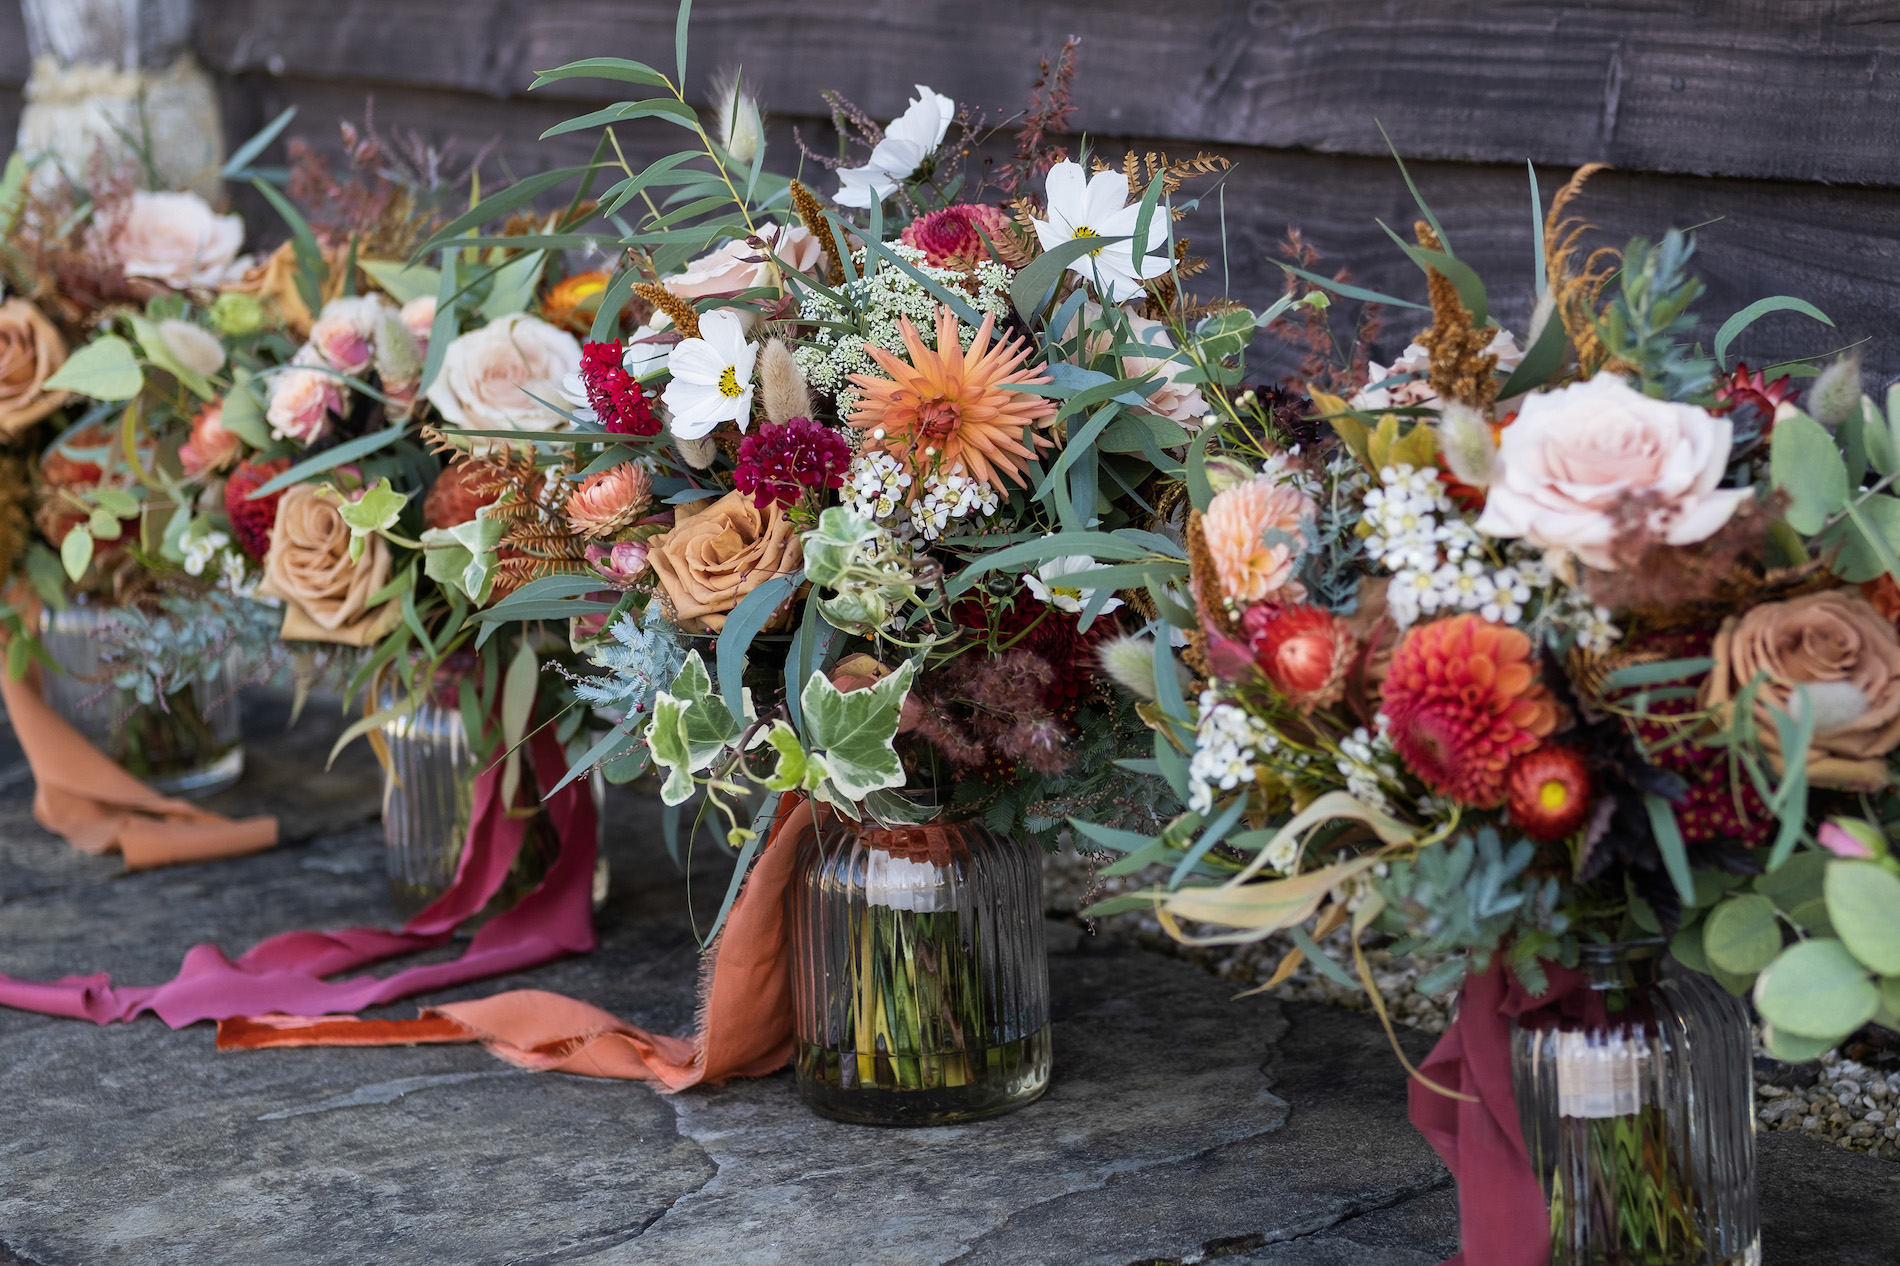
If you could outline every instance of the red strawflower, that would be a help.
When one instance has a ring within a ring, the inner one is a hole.
[[[1009,219],[998,209],[989,205],[959,204],[928,213],[911,222],[900,234],[903,242],[925,253],[927,263],[932,266],[967,270],[992,257],[983,237],[994,243],[1007,228]]]
[[[1571,748],[1547,745],[1532,750],[1512,763],[1507,778],[1507,794],[1510,820],[1534,840],[1549,842],[1564,838],[1581,828],[1591,805],[1591,781],[1583,758]]]
[[[1556,727],[1560,710],[1536,675],[1533,644],[1524,633],[1466,614],[1412,628],[1398,645],[1382,688],[1389,737],[1402,760],[1433,790],[1467,805],[1490,809],[1505,800],[1505,774],[1514,759],[1537,746]]]
[[[580,372],[589,403],[604,430],[619,434],[650,436],[659,434],[661,425],[640,385],[623,367],[624,344],[616,340],[608,342],[588,342],[583,345]]]
[[[1342,621],[1325,609],[1305,603],[1282,606],[1263,605],[1250,608],[1242,619],[1258,666],[1272,684],[1292,702],[1303,708],[1325,706],[1337,701],[1343,690],[1346,671],[1356,650],[1356,639]]]
[[[261,560],[267,555],[281,491],[253,500],[249,494],[291,466],[288,457],[266,462],[244,461],[228,477],[224,489],[225,509],[238,543],[254,559]]]
[[[755,506],[762,509],[774,503],[788,507],[802,497],[807,488],[841,488],[851,461],[851,449],[840,434],[807,418],[794,417],[782,424],[765,423],[742,441],[734,474],[736,489],[753,494]]]

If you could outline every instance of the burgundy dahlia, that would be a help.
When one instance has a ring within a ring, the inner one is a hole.
[[[735,470],[735,483],[738,490],[752,494],[756,506],[762,509],[774,503],[788,507],[804,495],[805,488],[841,488],[852,457],[846,441],[836,432],[804,417],[794,417],[782,424],[766,423],[742,441]]]
[[[583,345],[580,372],[589,403],[604,430],[615,433],[642,436],[656,436],[662,428],[642,387],[623,366],[624,346],[619,340],[605,342],[588,342]]]
[[[1008,218],[996,207],[977,204],[957,204],[929,213],[915,220],[901,232],[903,242],[924,252],[928,265],[967,270],[992,256],[983,238],[995,242],[1008,226]]]

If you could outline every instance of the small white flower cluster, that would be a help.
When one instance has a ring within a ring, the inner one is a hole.
[[[181,542],[184,552],[183,566],[188,575],[202,576],[206,569],[230,543],[230,537],[225,533],[213,530],[202,535],[187,534]]]
[[[924,477],[922,498],[911,502],[909,512],[913,529],[926,540],[936,540],[955,531],[950,525],[952,519],[959,520],[958,527],[994,516],[1001,503],[996,488],[959,472],[943,476],[932,473]]]
[[[1360,802],[1380,811],[1390,813],[1391,805],[1386,793],[1387,787],[1396,788],[1402,784],[1397,755],[1383,731],[1375,733],[1358,726],[1351,735],[1340,740],[1336,766],[1346,781],[1346,791]]]
[[[848,468],[845,485],[840,492],[841,503],[855,515],[882,523],[910,502],[913,478],[891,454],[877,450],[857,455]]]
[[[1278,484],[1291,486],[1311,497],[1318,498],[1322,491],[1320,480],[1300,461],[1301,446],[1296,444],[1284,451],[1275,451],[1267,456],[1260,468],[1260,476]]]
[[[1583,590],[1559,585],[1548,598],[1539,616],[1539,623],[1547,624],[1555,630],[1574,632],[1577,645],[1585,651],[1600,652],[1608,650],[1622,637],[1622,631],[1611,622],[1611,611],[1607,608],[1593,604]]]
[[[261,576],[252,574],[250,564],[242,551],[232,547],[232,541],[227,533],[215,530],[203,530],[204,524],[200,521],[187,529],[178,543],[183,553],[182,565],[187,574],[196,577],[214,571],[225,590],[240,598],[253,598]]]
[[[1212,689],[1201,694],[1196,749],[1189,766],[1190,795],[1188,808],[1203,815],[1211,812],[1216,791],[1225,792],[1255,780],[1258,756],[1279,746],[1279,738],[1264,724],[1237,706],[1221,702]]]
[[[907,317],[927,343],[934,344],[934,328],[939,300],[908,274],[885,263],[868,278],[863,275],[866,264],[864,251],[853,254],[855,279],[841,287],[856,310],[858,319],[827,297],[813,292],[801,306],[804,321],[823,323],[810,342],[795,349],[795,359],[814,390],[835,397],[838,415],[847,417],[856,407],[859,390],[849,381],[852,374],[884,375],[864,348],[866,341],[900,357],[905,351],[899,320]],[[1000,320],[1009,310],[1010,272],[992,260],[979,264],[972,275],[927,265],[924,252],[895,240],[885,247],[929,278],[965,296],[978,314],[993,314]],[[976,332],[972,326],[959,327],[960,342],[967,349]]]
[[[1403,629],[1427,614],[1473,610],[1489,621],[1510,625],[1522,622],[1533,592],[1551,585],[1550,571],[1538,557],[1515,550],[1506,566],[1492,567],[1483,538],[1460,515],[1433,471],[1402,464],[1380,470],[1381,486],[1364,493],[1365,522],[1373,529],[1365,544],[1371,557],[1394,572],[1387,597],[1392,618]]]

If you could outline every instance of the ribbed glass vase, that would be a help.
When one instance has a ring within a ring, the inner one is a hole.
[[[1028,1104],[1047,1088],[1052,1057],[1039,850],[1026,843],[997,836],[975,820],[888,829],[849,821],[820,806],[817,827],[803,845],[792,887],[796,1075],[800,1094],[819,1113],[848,1122],[895,1125],[938,1125],[997,1115]]]
[[[381,726],[387,749],[383,819],[388,877],[393,901],[406,915],[416,913],[446,892],[454,881],[472,820],[474,784],[481,767],[469,745],[460,710],[430,697],[407,714]],[[511,907],[540,883],[559,851],[559,843],[544,813],[529,819],[522,846],[510,874],[487,908],[493,913]],[[593,901],[597,910],[604,902],[608,879],[606,858],[597,857]],[[535,804],[534,778],[525,769],[518,801],[524,808]],[[589,782],[603,834],[605,819],[600,812],[605,784],[597,775]]]
[[[134,693],[114,687],[100,651],[112,629],[107,607],[77,599],[65,611],[43,610],[40,622],[40,643],[64,672],[41,671],[43,697],[54,710],[111,759],[162,794],[197,797],[233,786],[244,770],[237,672],[228,658],[213,679],[196,681],[151,704],[140,703]]]
[[[1513,1075],[1525,1141],[1549,1202],[1553,1266],[1759,1266],[1761,1255],[1756,1196],[1751,1045],[1748,1010],[1710,977],[1683,969],[1661,976],[1662,940],[1584,946],[1581,962],[1599,1007],[1586,1008],[1590,1019],[1513,1030]]]

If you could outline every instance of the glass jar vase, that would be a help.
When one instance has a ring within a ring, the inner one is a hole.
[[[995,835],[979,821],[941,821],[896,829],[849,821],[818,805],[817,823],[802,845],[792,885],[796,1079],[802,1097],[820,1114],[854,1123],[935,1126],[1002,1114],[1035,1100],[1048,1085],[1052,1061],[1040,853],[1033,845]]]
[[[482,767],[470,745],[459,707],[447,706],[432,694],[408,713],[380,726],[386,749],[383,820],[387,872],[392,899],[405,918],[418,912],[445,893],[455,879],[473,818],[474,785]],[[487,907],[492,913],[510,908],[542,881],[561,846],[545,813],[529,818],[520,850],[505,882]],[[596,910],[604,903],[609,876],[606,857],[597,855],[593,899]],[[525,807],[537,803],[534,782],[525,754],[518,803]],[[596,774],[589,782],[600,830],[604,836],[604,781]]]
[[[1591,990],[1582,1018],[1512,1028],[1513,1078],[1525,1142],[1549,1204],[1552,1266],[1759,1266],[1761,1255],[1756,1198],[1751,1036],[1747,1009],[1709,976],[1681,969],[1662,977],[1663,940],[1583,946],[1582,963]]]
[[[162,794],[193,797],[209,795],[237,783],[244,766],[235,657],[227,657],[212,680],[197,680],[152,703],[141,703],[133,692],[115,687],[100,650],[113,630],[108,608],[80,597],[63,610],[44,609],[40,621],[40,643],[62,672],[41,671],[42,694],[52,709],[109,758]]]

